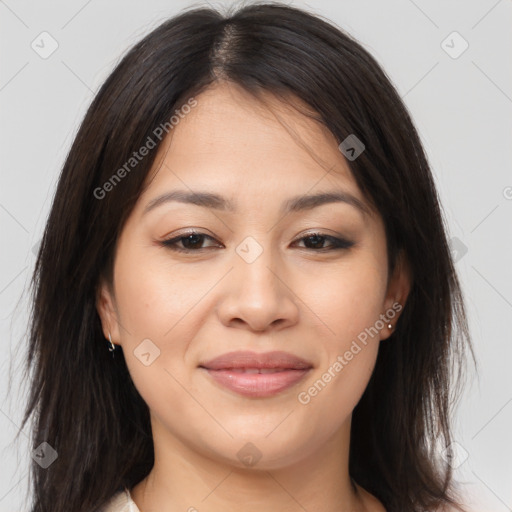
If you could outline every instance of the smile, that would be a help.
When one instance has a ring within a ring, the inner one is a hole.
[[[310,369],[244,368],[228,369],[217,370],[205,369],[213,381],[222,387],[244,396],[256,398],[261,398],[273,396],[295,385],[304,378]]]

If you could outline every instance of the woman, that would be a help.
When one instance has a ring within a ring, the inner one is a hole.
[[[35,414],[34,448],[41,454],[34,466],[34,511],[216,511],[243,510],[415,512],[464,509],[451,479],[449,409],[456,396],[452,362],[460,364],[470,343],[459,283],[452,263],[433,179],[415,128],[394,87],[374,59],[353,39],[317,16],[278,3],[246,6],[226,15],[205,7],[187,11],[159,26],[128,53],[105,82],[88,111],[64,165],[38,257],[33,282],[35,289],[28,368],[34,367],[31,398],[23,423]]]

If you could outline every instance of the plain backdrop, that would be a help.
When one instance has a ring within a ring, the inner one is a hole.
[[[466,502],[474,511],[503,512],[512,510],[512,337],[509,322],[512,317],[512,155],[510,150],[512,139],[512,0],[449,1],[403,0],[313,0],[289,3],[321,14],[359,39],[384,68],[402,96],[418,128],[435,175],[467,304],[471,331],[478,360],[478,376],[472,370],[454,421],[457,459],[455,476],[464,490]],[[28,316],[26,290],[59,172],[82,117],[96,91],[125,51],[158,24],[193,3],[185,1],[68,0],[50,1],[0,0],[0,166],[0,342],[3,355],[0,359],[0,462],[0,512],[28,510],[21,505],[28,492],[28,466],[32,456],[26,431],[20,435],[20,443],[13,443],[26,401],[26,384],[19,378],[25,347]],[[224,2],[213,2],[214,7],[229,5]]]

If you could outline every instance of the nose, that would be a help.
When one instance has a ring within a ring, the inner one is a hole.
[[[298,299],[295,295],[282,270],[272,261],[269,252],[264,252],[256,261],[249,263],[235,255],[234,267],[227,283],[227,288],[217,309],[219,318],[224,325],[261,332],[284,329],[297,323],[299,316]]]

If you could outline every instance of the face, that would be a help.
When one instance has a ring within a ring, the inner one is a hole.
[[[382,219],[372,210],[356,184],[333,136],[318,124],[268,96],[268,109],[234,85],[215,85],[196,98],[198,104],[174,126],[159,153],[146,187],[125,225],[117,245],[112,292],[104,283],[97,303],[105,335],[122,347],[133,382],[150,409],[153,433],[170,446],[185,446],[194,453],[240,466],[258,458],[258,468],[284,467],[330,446],[348,432],[352,412],[367,385],[375,364],[379,342],[390,335],[387,318],[395,325],[408,291],[408,279],[400,269],[392,277],[387,274],[386,241]]]

